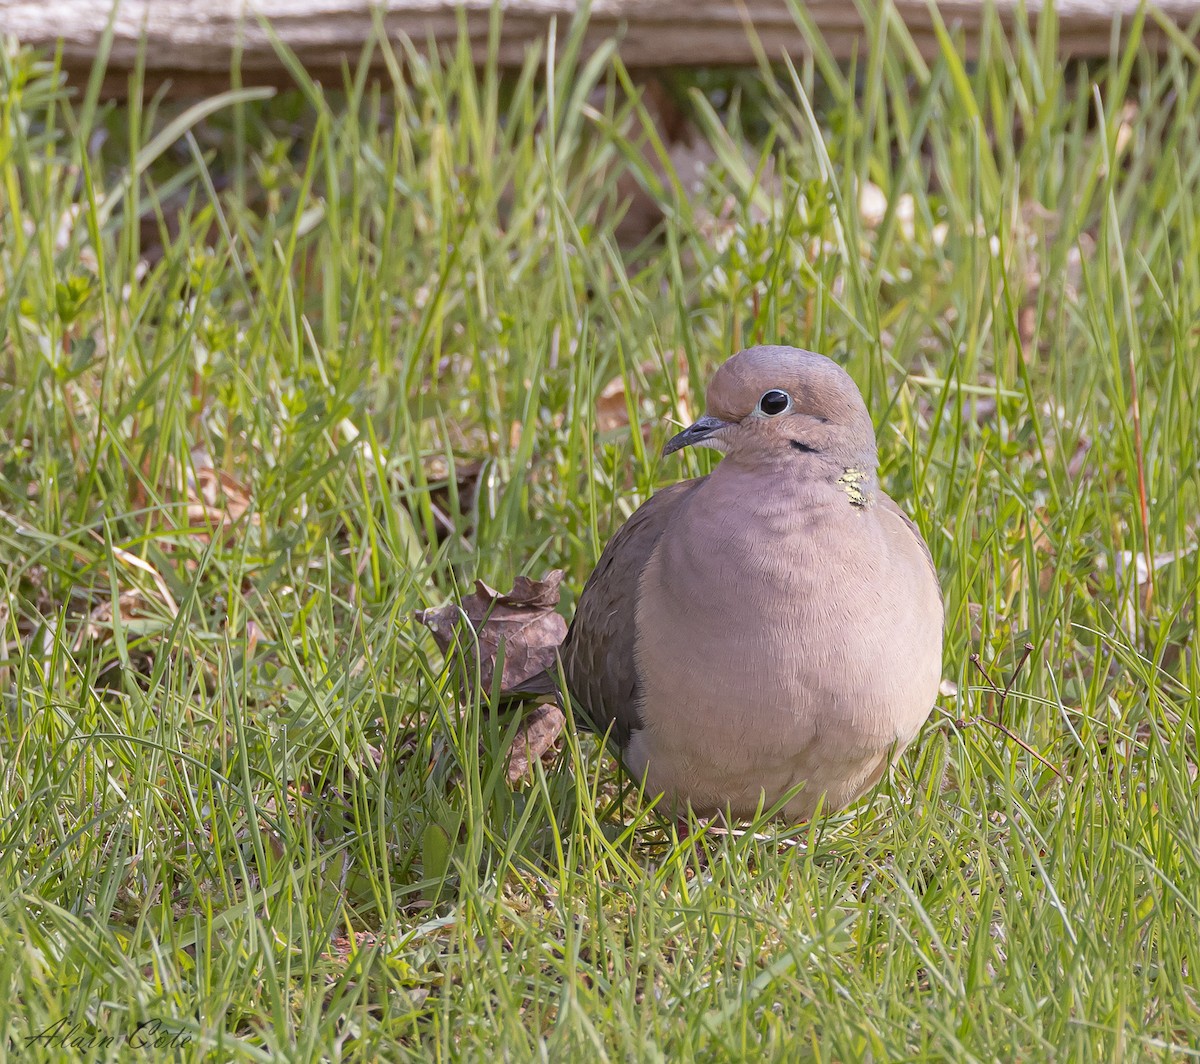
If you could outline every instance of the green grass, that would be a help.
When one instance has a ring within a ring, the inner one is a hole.
[[[65,1048],[27,1040],[62,1020],[78,1039],[124,1036],[153,1020],[182,1047],[142,1050],[138,1059],[472,1059],[1171,1060],[1200,1055],[1200,785],[1196,778],[1200,667],[1195,631],[1200,580],[1200,55],[1183,41],[1158,60],[1129,45],[1110,64],[1063,65],[1048,21],[1037,36],[988,29],[979,62],[915,59],[895,25],[852,71],[818,58],[797,68],[672,79],[716,161],[701,188],[684,187],[612,53],[581,61],[570,36],[518,74],[395,52],[382,87],[354,68],[339,88],[227,95],[197,112],[141,89],[122,107],[60,84],[52,64],[6,47],[0,78],[0,1037],[17,1059],[130,1059],[130,1043]],[[457,696],[468,655],[443,660],[412,611],[460,597],[477,576],[496,586],[561,566],[568,610],[608,535],[657,486],[706,468],[707,455],[658,460],[665,436],[702,406],[702,385],[722,358],[758,338],[838,356],[861,384],[879,428],[883,482],[924,529],[947,592],[946,695],[894,775],[856,809],[808,826],[684,839],[618,787],[613,761],[573,731],[532,781],[510,789],[503,771],[513,721]],[[661,229],[635,249],[617,245],[622,179],[640,184],[665,212]],[[1000,711],[970,655],[1004,684],[1028,641],[1034,648],[1002,712],[1028,750],[981,720]],[[635,427],[597,428],[597,393],[619,377]],[[868,180],[887,198],[883,218],[863,218],[858,192]],[[480,463],[477,497],[455,485],[468,463]],[[228,487],[200,506],[211,463]],[[1132,563],[1167,554],[1149,586]]]

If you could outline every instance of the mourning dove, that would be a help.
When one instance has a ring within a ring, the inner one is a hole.
[[[794,791],[779,815],[795,821],[810,819],[823,797],[826,811],[843,807],[868,790],[917,733],[931,711],[941,677],[943,602],[933,559],[916,526],[878,486],[876,441],[867,408],[850,375],[823,355],[784,346],[759,346],[737,353],[720,367],[708,388],[706,414],[666,443],[664,456],[690,446],[712,446],[725,454],[711,474],[660,490],[639,508],[609,542],[583,591],[561,653],[563,673],[581,722],[612,737],[629,772],[677,813],[753,815]]]

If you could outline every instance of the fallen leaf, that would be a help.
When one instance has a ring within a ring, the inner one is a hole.
[[[178,607],[162,575],[153,565],[134,554],[122,548],[112,545],[111,549],[115,559],[131,567],[146,573],[152,578],[158,590],[162,600],[173,618],[178,612]],[[93,530],[92,535],[98,541],[103,542],[102,536]]]
[[[553,703],[544,703],[535,707],[521,722],[511,748],[507,772],[508,782],[515,783],[529,773],[531,765],[551,748],[565,726],[565,717],[561,709]]]
[[[637,388],[646,388],[657,378],[661,385],[648,394],[653,400],[654,417],[645,419],[639,418],[643,438],[649,443],[654,428],[660,423],[659,414],[663,407],[675,403],[684,424],[690,423],[688,402],[689,390],[688,367],[685,354],[680,349],[673,356],[666,354],[660,359],[646,359],[629,373],[616,376],[605,385],[597,395],[595,424],[597,433],[604,433],[629,426],[629,404],[626,383],[628,379]],[[633,405],[636,413],[641,409],[636,390]]]
[[[625,383],[623,376],[617,376],[604,386],[597,397],[596,404],[596,431],[604,433],[628,426],[629,422]]]
[[[137,639],[139,632],[144,633],[146,625],[159,625],[163,624],[161,608],[156,609],[152,593],[147,590],[133,588],[120,591],[115,602],[109,598],[102,598],[89,610],[76,634],[73,644],[76,653],[89,644],[106,644],[113,640],[117,626],[123,630],[125,650],[121,653],[101,655],[101,663],[93,681],[95,688],[121,690],[128,679],[144,688],[153,669],[154,655],[151,642]],[[172,602],[168,607],[174,616],[175,609]]]
[[[431,483],[429,500],[436,524],[436,532],[439,542],[452,535],[469,536],[473,530],[472,518],[484,463],[477,459],[454,459],[452,468],[454,487],[453,494],[451,490],[451,465],[444,456],[437,455],[425,463],[426,476]],[[457,514],[462,520],[461,526],[456,526],[454,518]]]
[[[112,599],[104,599],[89,611],[86,621],[77,634],[73,647],[77,653],[86,642],[102,640],[106,630],[110,631],[115,616]],[[116,612],[122,622],[127,624],[141,616],[141,610],[145,605],[145,597],[139,589],[120,591]]]
[[[543,671],[555,669],[558,648],[567,633],[566,620],[556,611],[563,572],[553,569],[541,581],[519,576],[508,593],[501,593],[477,579],[475,593],[465,597],[461,604],[452,603],[439,608],[417,611],[415,618],[429,629],[442,652],[447,653],[455,643],[459,625],[464,615],[476,633],[479,647],[479,672],[481,691],[491,691],[496,660],[503,647],[503,668],[499,691],[506,694]]]
[[[201,543],[209,543],[211,532],[218,532],[228,538],[233,534],[235,528],[251,507],[252,498],[250,488],[231,474],[215,468],[206,450],[198,448],[192,452],[190,465],[184,470],[184,488],[186,500],[186,522],[189,533]],[[249,520],[251,524],[258,524],[259,514],[252,513]]]
[[[230,474],[208,467],[196,468],[194,480],[189,476],[187,514],[189,526],[194,527],[206,525],[227,532],[237,523],[250,507],[251,496],[248,488]],[[208,541],[205,533],[195,533],[198,537]]]

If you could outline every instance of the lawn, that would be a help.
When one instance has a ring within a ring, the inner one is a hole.
[[[11,1059],[332,1059],[1167,1061],[1200,1056],[1200,647],[1200,53],[1182,36],[1158,59],[1129,41],[1106,63],[1062,63],[1050,19],[1036,32],[987,30],[979,59],[964,63],[949,33],[939,58],[921,60],[895,23],[873,30],[880,46],[851,67],[833,64],[814,35],[815,58],[768,71],[681,72],[646,90],[608,49],[583,57],[566,31],[518,72],[389,47],[382,82],[350,67],[342,85],[234,89],[203,101],[173,101],[133,78],[127,103],[104,102],[99,81],[64,86],[51,59],[0,47],[0,1041]],[[947,610],[943,697],[897,769],[858,807],[808,824],[678,832],[637,796],[592,736],[572,729],[515,785],[507,781],[507,750],[519,719],[462,690],[476,666],[468,642],[445,656],[413,613],[559,567],[567,616],[608,535],[657,487],[708,468],[715,454],[657,455],[666,438],[703,408],[703,384],[728,354],[758,340],[815,348],[840,360],[861,385],[878,429],[883,484],[922,528],[942,578]]]

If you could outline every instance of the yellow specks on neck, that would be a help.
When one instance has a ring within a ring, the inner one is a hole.
[[[865,471],[849,466],[837,479],[837,484],[847,495],[852,506],[863,508],[867,507],[871,501],[871,494],[862,486],[869,481],[869,476]]]

